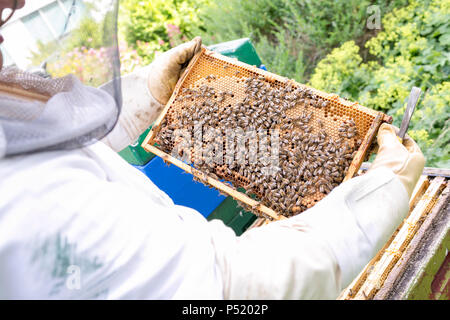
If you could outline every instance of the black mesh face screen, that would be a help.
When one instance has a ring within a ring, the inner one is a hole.
[[[0,31],[5,40],[1,47],[6,57],[0,75],[0,157],[32,152],[79,148],[95,142],[107,135],[114,127],[120,114],[121,104],[120,64],[117,37],[118,0],[59,0],[57,1],[27,1],[24,7],[16,11],[10,21],[3,26]],[[108,91],[97,88],[108,82]],[[26,40],[18,47],[16,38]],[[35,100],[34,96],[47,97]]]

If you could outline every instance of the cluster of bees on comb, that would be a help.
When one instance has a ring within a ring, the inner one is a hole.
[[[244,142],[244,154],[241,161],[235,161],[226,154],[219,156],[222,162],[202,161],[205,150],[210,153],[216,152],[210,141],[218,141],[226,148],[229,143],[239,144],[240,135],[231,138],[235,140],[219,140],[215,137],[204,137],[202,144],[203,154],[193,153],[191,159],[195,168],[213,178],[230,182],[233,188],[242,188],[246,194],[259,200],[260,203],[287,217],[298,214],[311,207],[323,198],[342,182],[349,166],[361,143],[355,121],[348,117],[342,120],[335,134],[330,134],[329,127],[323,117],[318,116],[319,112],[330,112],[331,105],[329,101],[320,97],[308,88],[290,84],[283,87],[275,87],[263,76],[254,76],[243,79],[238,91],[220,90],[229,79],[210,75],[204,78],[200,86],[184,88],[178,92],[174,102],[178,107],[177,111],[170,109],[163,121],[155,140],[166,153],[171,153],[179,142],[174,135],[175,130],[182,128],[189,131],[190,136],[195,136],[205,128],[212,128],[226,137],[226,131],[241,128],[247,131],[266,132],[269,138],[276,131],[279,136],[277,150],[278,164],[276,170],[268,174],[265,165],[260,161],[251,161],[254,144],[249,140]],[[238,201],[243,208],[267,219],[272,219],[258,210]],[[264,145],[269,153],[273,151],[274,145]],[[259,139],[259,147],[267,142]]]

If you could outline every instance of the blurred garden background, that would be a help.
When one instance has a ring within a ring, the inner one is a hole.
[[[393,115],[395,125],[399,126],[406,106],[406,101],[412,86],[419,86],[423,92],[410,126],[409,133],[420,145],[427,159],[427,166],[450,168],[450,81],[449,77],[450,13],[450,0],[391,0],[160,0],[121,0],[120,4],[119,33],[122,75],[131,72],[134,68],[150,63],[158,54],[198,35],[202,36],[205,46],[236,39],[249,37],[262,61],[270,71],[327,92],[332,92],[363,105]],[[84,72],[88,73],[90,68],[98,68],[97,64],[90,65],[88,57],[104,54],[100,45],[107,20],[97,23],[88,20],[79,27],[80,41],[69,46],[67,55],[54,68],[64,74],[81,58],[84,67],[80,70],[74,70],[82,79]],[[101,69],[97,73],[101,83]]]

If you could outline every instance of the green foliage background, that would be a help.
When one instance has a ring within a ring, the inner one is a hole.
[[[450,167],[449,96],[450,82],[449,78],[450,0],[319,0],[155,0],[151,1],[125,0],[121,2],[120,28],[121,35],[140,55],[145,63],[151,62],[155,55],[199,34],[207,45],[249,36],[264,64],[271,71],[328,92],[333,92],[371,108],[383,111],[393,116],[395,125],[399,126],[405,107],[407,97],[412,86],[419,86],[424,92],[412,120],[409,133],[419,144],[427,159],[427,166]],[[381,17],[381,29],[369,30],[365,24],[372,12],[368,12],[368,6],[379,6]]]
[[[366,42],[364,46],[374,58],[366,62],[361,57],[359,47],[352,41],[347,42],[332,51],[329,55],[319,62],[309,82],[313,87],[330,92],[334,92],[351,100],[358,101],[363,105],[385,112],[393,116],[395,125],[399,126],[405,110],[407,97],[412,86],[418,86],[425,92],[415,112],[408,132],[419,144],[427,159],[427,165],[450,168],[450,134],[449,129],[450,107],[449,51],[450,39],[450,1],[421,1],[411,1],[409,5],[394,10],[386,14],[382,20],[383,30]]]

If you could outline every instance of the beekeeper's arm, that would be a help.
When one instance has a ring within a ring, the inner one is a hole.
[[[383,123],[378,133],[379,153],[367,174],[350,180],[337,187],[325,198],[312,208],[295,217],[250,230],[237,239],[229,230],[227,236],[215,237],[214,242],[218,258],[218,262],[224,277],[224,294],[226,298],[238,299],[245,298],[304,299],[335,299],[339,294],[359,273],[389,238],[408,213],[408,201],[424,166],[424,158],[420,150],[411,138],[407,137],[403,146],[396,137],[394,127]],[[221,229],[221,222],[212,222],[217,228]]]
[[[121,78],[122,96],[122,110],[117,124],[113,130],[102,140],[115,151],[119,151],[131,144],[153,123],[168,101],[180,76],[184,70],[187,64],[192,58],[201,48],[201,37],[196,37],[191,41],[180,45],[165,52],[155,59],[150,65],[136,70],[132,73]]]

